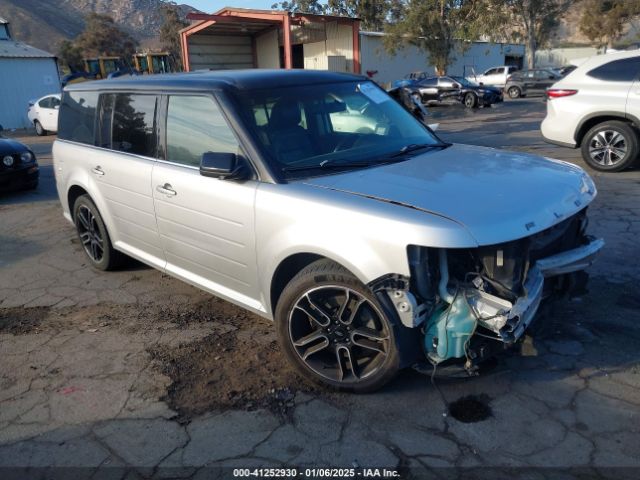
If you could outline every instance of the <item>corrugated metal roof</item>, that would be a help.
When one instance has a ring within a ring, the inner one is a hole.
[[[24,43],[11,40],[0,40],[0,58],[53,58],[56,56],[46,51],[36,48]]]

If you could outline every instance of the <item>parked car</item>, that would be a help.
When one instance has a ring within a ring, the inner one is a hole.
[[[492,86],[502,88],[506,85],[507,77],[519,69],[514,66],[499,66],[497,67],[493,67],[487,70],[483,73],[479,75],[473,74],[467,77],[467,79],[480,85]]]
[[[514,99],[525,96],[531,93],[539,93],[544,94],[547,88],[560,79],[562,76],[549,69],[532,69],[530,70],[523,70],[517,71],[507,77],[507,82],[504,89],[510,98]]]
[[[35,155],[27,146],[15,140],[2,137],[2,126],[0,126],[0,192],[5,192],[26,189],[34,189],[38,186],[39,170]]]
[[[467,108],[475,108],[479,106],[489,106],[503,101],[503,94],[501,90],[493,87],[478,85],[462,77],[454,76],[436,76],[429,77],[405,87],[419,94],[423,103],[439,103],[451,101],[463,103]]]
[[[542,135],[548,142],[572,148],[581,148],[582,157],[588,165],[597,170],[614,172],[623,170],[633,165],[637,160],[639,149],[640,102],[636,91],[638,87],[638,76],[640,72],[640,56],[637,51],[625,51],[591,57],[571,73],[553,85],[547,92],[547,114],[541,126]]]
[[[58,129],[58,113],[61,98],[60,94],[51,94],[29,102],[27,115],[30,122],[34,125],[37,135],[42,136],[50,132],[55,133]]]
[[[329,386],[354,391],[368,391],[381,387],[401,369],[422,360],[437,365],[450,358],[464,361],[469,372],[494,349],[515,344],[532,320],[543,296],[581,282],[584,270],[604,243],[586,235],[586,209],[597,193],[591,178],[578,166],[521,153],[445,143],[375,84],[362,76],[306,70],[248,70],[208,72],[88,82],[66,87],[62,100],[59,135],[53,146],[54,172],[64,216],[74,224],[90,265],[103,270],[115,269],[128,255],[274,321],[283,353],[304,377]],[[347,110],[355,125],[374,125],[373,131],[359,132],[360,127],[334,131],[333,120]]]

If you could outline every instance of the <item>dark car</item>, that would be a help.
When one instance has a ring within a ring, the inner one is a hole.
[[[514,99],[525,96],[530,93],[535,93],[544,94],[547,88],[559,80],[562,76],[549,69],[533,69],[529,70],[523,70],[515,72],[508,77],[505,87],[505,91],[510,98]]]
[[[39,168],[34,153],[25,145],[15,140],[4,138],[0,136],[0,192],[11,191],[25,189],[33,189],[37,187],[39,175]],[[3,129],[0,125],[0,133]]]
[[[503,94],[500,89],[493,87],[479,85],[462,77],[454,76],[432,76],[421,80],[408,86],[414,92],[418,93],[423,103],[462,102],[467,108],[475,108],[479,106],[489,106],[503,101]]]

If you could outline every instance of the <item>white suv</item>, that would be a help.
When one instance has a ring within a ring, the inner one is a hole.
[[[602,171],[620,171],[631,166],[636,160],[639,152],[640,98],[640,53],[636,51],[627,51],[592,57],[571,73],[551,87],[547,92],[547,115],[541,126],[542,135],[548,142],[573,148],[581,148],[584,161],[593,168]]]

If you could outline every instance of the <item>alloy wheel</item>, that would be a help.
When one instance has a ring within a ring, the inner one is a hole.
[[[301,295],[290,312],[288,320],[289,337],[295,351],[304,364],[317,374],[327,379],[345,384],[358,382],[374,374],[383,366],[391,348],[390,332],[382,313],[372,302],[363,295],[347,287],[328,285],[309,290]]]
[[[609,166],[616,165],[624,159],[628,151],[627,141],[623,134],[614,130],[603,130],[598,132],[590,139],[589,146],[589,154],[592,160],[597,163],[604,166]]]
[[[98,225],[95,216],[87,206],[81,205],[78,210],[76,223],[80,239],[85,250],[92,260],[98,263],[101,261],[104,255],[104,241]]]

